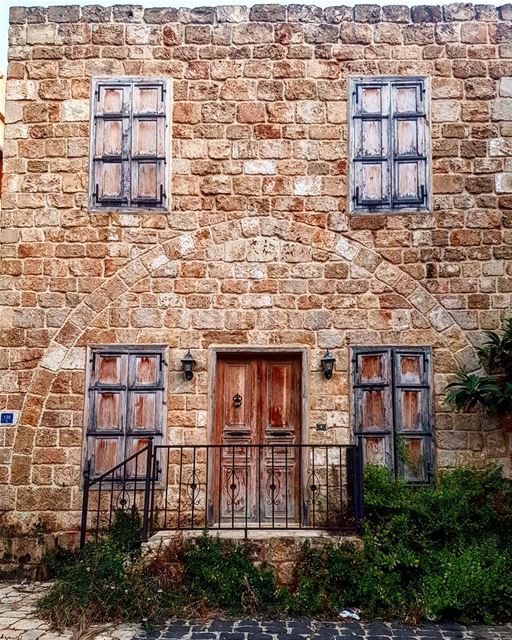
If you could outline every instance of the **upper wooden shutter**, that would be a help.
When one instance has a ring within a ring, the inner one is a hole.
[[[431,379],[430,350],[426,348],[380,348],[363,347],[354,349],[352,362],[353,370],[353,395],[355,435],[363,439],[365,462],[388,466],[399,477],[411,483],[429,482],[431,478],[433,456],[431,398]]]
[[[150,85],[146,82],[133,85],[132,149],[131,182],[131,201],[132,205],[159,207],[164,205],[166,196],[164,180],[165,168],[165,88],[163,84]]]
[[[385,83],[368,84],[356,83],[352,98],[352,147],[353,199],[355,208],[381,208],[385,206],[390,206],[390,150],[389,127],[389,109],[390,93],[389,84]]]
[[[371,77],[351,80],[350,113],[350,181],[351,211],[370,212],[401,210],[419,211],[428,209],[428,120],[426,92],[426,80],[422,78],[407,78]]]
[[[142,80],[126,78],[108,81],[99,80],[95,82],[93,115],[91,129],[91,206],[127,209],[163,208],[167,205],[166,182],[167,129],[166,114],[166,83],[162,80]]]
[[[98,206],[128,206],[129,202],[129,155],[131,86],[127,84],[110,85],[106,84],[99,84],[96,89],[96,97],[93,127],[93,159],[92,184],[94,204]]]
[[[424,80],[407,82],[391,82],[392,137],[393,135],[392,198],[393,205],[397,207],[418,206],[425,206],[427,199],[427,135],[425,97],[426,92]]]

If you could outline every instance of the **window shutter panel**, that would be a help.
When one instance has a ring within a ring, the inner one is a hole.
[[[92,473],[97,476],[109,470],[122,460],[123,452],[123,441],[126,419],[125,411],[126,403],[126,385],[127,357],[123,355],[94,353],[92,358],[91,385],[89,389],[90,399],[90,419],[88,430],[87,459],[92,458]]]
[[[424,483],[430,481],[433,448],[430,400],[431,392],[431,382],[429,354],[423,351],[405,350],[400,349],[394,351],[395,406],[396,410],[395,423],[395,449],[397,453],[397,475],[408,482]]]
[[[124,85],[118,84],[113,85],[98,83],[95,92],[92,150],[93,157],[92,172],[92,206],[128,206],[129,172],[129,137],[130,115],[130,100],[131,88],[128,84]]]
[[[164,206],[167,196],[165,192],[165,157],[166,153],[165,144],[166,137],[165,104],[165,94],[166,88],[163,82],[151,84],[147,83],[135,83],[133,89],[133,118],[131,161],[131,199],[132,205],[142,205],[150,207],[159,207]]]
[[[390,204],[390,153],[389,130],[389,102],[390,96],[389,83],[379,83],[371,84],[354,82],[351,100],[351,155],[352,165],[351,169],[352,177],[351,183],[353,207],[359,209],[381,208]]]
[[[148,444],[149,436],[161,436],[163,428],[163,384],[162,375],[163,359],[161,354],[131,354],[129,360],[129,384],[128,415],[126,435],[126,457],[130,456],[143,448]],[[129,471],[130,477],[140,476],[145,473],[145,461],[139,460],[131,465]]]
[[[427,206],[427,130],[425,90],[424,80],[406,83],[391,83],[391,97],[393,140],[393,163],[392,172],[393,176],[392,195],[393,206]]]
[[[157,445],[161,440],[163,430],[164,384],[164,351],[160,348],[149,348],[143,351],[130,347],[120,347],[119,352],[107,347],[94,349],[91,361],[87,428],[86,437],[86,460],[92,460],[91,472],[93,477],[101,475],[146,446],[151,437]],[[128,479],[142,479],[145,474],[146,458],[141,456],[116,473],[118,480],[121,474]]]
[[[389,349],[361,351],[354,353],[354,389],[355,435],[363,437],[364,451],[364,459],[366,463],[379,464],[394,468],[393,441],[393,417],[391,367],[391,353]]]

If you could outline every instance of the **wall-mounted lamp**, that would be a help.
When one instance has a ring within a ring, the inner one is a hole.
[[[191,353],[189,349],[186,355],[181,360],[182,368],[184,375],[185,380],[190,381],[193,377],[193,371],[195,367],[196,362]]]
[[[335,356],[327,349],[324,355],[321,359],[321,363],[324,376],[327,379],[331,379],[332,377],[335,361]]]

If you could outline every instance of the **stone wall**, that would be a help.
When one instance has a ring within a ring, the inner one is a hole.
[[[8,521],[28,530],[40,517],[49,530],[76,530],[78,519],[86,349],[89,344],[168,343],[169,349],[168,439],[176,443],[206,443],[208,347],[213,344],[306,345],[311,355],[309,424],[327,423],[327,433],[311,432],[311,440],[346,442],[350,439],[348,345],[404,344],[433,346],[438,467],[495,459],[510,469],[510,434],[485,416],[455,414],[444,403],[444,387],[459,364],[472,365],[482,329],[497,329],[512,307],[512,6],[454,4],[443,7],[362,6],[321,8],[303,5],[143,10],[140,6],[13,8],[11,14],[2,213],[0,345],[0,407],[20,410],[18,425],[0,428],[0,502]],[[347,216],[347,77],[351,75],[420,74],[432,78],[433,214]],[[168,214],[91,212],[87,208],[90,81],[92,76],[164,76],[173,78],[172,209]],[[192,383],[183,381],[179,360],[190,346],[199,365]],[[319,373],[319,360],[327,346],[335,352],[337,362],[334,377],[327,382]]]
[[[0,72],[0,196],[1,194],[1,178],[3,171],[3,145],[5,122],[5,91],[6,81],[1,71]]]

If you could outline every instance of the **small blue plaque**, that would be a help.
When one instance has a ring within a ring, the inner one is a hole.
[[[0,423],[3,424],[14,424],[14,413],[12,412],[2,412],[0,415]]]

